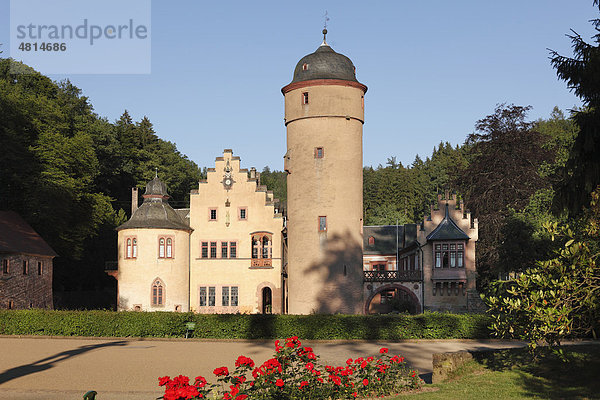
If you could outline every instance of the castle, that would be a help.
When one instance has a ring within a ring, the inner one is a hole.
[[[287,131],[287,150],[284,156],[288,196],[286,210],[281,210],[272,193],[260,184],[260,173],[241,168],[240,159],[227,148],[191,195],[189,209],[174,210],[168,203],[167,187],[157,177],[146,185],[143,204],[137,209],[137,193],[134,188],[132,218],[118,228],[118,269],[110,272],[118,279],[118,309],[123,310],[156,311],[191,311],[201,313],[333,313],[356,314],[389,312],[396,309],[417,313],[426,310],[472,312],[479,306],[475,285],[475,246],[479,226],[453,194],[438,195],[438,203],[422,223],[397,226],[363,226],[362,133],[366,87],[356,79],[355,67],[349,58],[336,52],[326,43],[325,29],[323,42],[315,52],[304,57],[297,63],[291,83],[281,88],[285,101],[285,124]]]

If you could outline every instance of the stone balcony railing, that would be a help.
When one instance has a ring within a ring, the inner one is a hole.
[[[252,258],[251,261],[251,268],[271,268],[272,266],[272,259],[268,258]]]
[[[364,281],[377,282],[409,281],[421,281],[421,270],[402,270],[400,271],[364,271]]]

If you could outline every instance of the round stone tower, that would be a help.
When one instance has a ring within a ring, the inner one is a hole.
[[[292,82],[281,89],[285,99],[285,123],[287,130],[287,151],[284,160],[287,177],[287,211],[288,259],[286,284],[287,288],[287,312],[292,314],[335,313],[355,314],[362,312],[362,286],[363,282],[362,263],[363,186],[362,182],[362,128],[364,121],[364,95],[368,88],[356,80],[354,64],[349,58],[334,51],[325,41],[327,30],[323,30],[324,41],[315,52],[302,58],[296,66]]]

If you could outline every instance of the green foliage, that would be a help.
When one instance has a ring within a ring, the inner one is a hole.
[[[556,346],[563,338],[592,335],[596,339],[600,326],[600,268],[598,264],[599,256],[600,186],[592,197],[592,209],[587,211],[585,219],[577,224],[577,230],[572,229],[568,224],[562,226],[557,223],[546,223],[545,227],[553,239],[562,242],[562,247],[557,250],[554,258],[537,262],[536,266],[524,272],[513,282],[493,284],[489,294],[485,299],[494,320],[491,326],[496,336],[518,338],[529,340],[534,348],[541,340]]]
[[[126,219],[122,209],[129,210],[131,187],[142,187],[154,176],[154,168],[158,167],[162,178],[167,184],[176,206],[187,206],[190,190],[200,177],[198,167],[178,152],[174,144],[159,139],[155,134],[151,122],[146,118],[134,123],[126,111],[116,123],[112,124],[93,113],[93,107],[79,89],[67,81],[55,82],[25,65],[9,59],[0,59],[0,148],[4,149],[0,162],[0,208],[18,212],[51,246],[59,255],[54,264],[54,290],[75,290],[97,288],[112,284],[111,279],[104,274],[104,261],[114,260],[116,256],[116,235],[113,229]]]
[[[266,185],[269,190],[273,191],[274,199],[278,199],[280,202],[280,204],[286,204],[287,198],[287,173],[284,171],[279,171],[275,170],[271,171],[267,165],[260,174],[260,181],[261,185]]]
[[[0,334],[11,335],[37,335],[123,337],[184,337],[186,332],[185,322],[195,322],[196,326],[192,336],[198,338],[235,339],[270,339],[280,337],[298,336],[304,339],[317,340],[348,339],[381,340],[469,338],[489,338],[489,332],[487,327],[490,323],[490,317],[483,315],[463,315],[432,313],[416,315],[390,315],[366,316],[344,315],[281,315],[205,314],[158,312],[66,311],[28,310],[0,310]]]
[[[600,182],[600,126],[600,70],[600,19],[592,19],[592,23],[597,33],[593,37],[594,44],[587,43],[580,35],[573,31],[571,35],[567,35],[571,40],[574,54],[573,58],[561,56],[555,51],[550,52],[552,66],[556,69],[558,77],[566,82],[569,88],[582,100],[584,107],[580,110],[575,110],[572,115],[573,120],[579,128],[579,132],[572,146],[565,168],[561,169],[562,179],[557,185],[557,195],[555,203],[558,211],[566,210],[573,215],[580,213],[582,206],[587,205],[589,200],[588,195]],[[594,0],[594,4],[600,8],[599,0]]]

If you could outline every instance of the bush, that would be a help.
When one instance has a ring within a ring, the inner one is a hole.
[[[483,315],[428,313],[416,315],[282,315],[206,314],[163,312],[66,311],[34,310],[0,310],[0,335],[40,335],[108,337],[184,337],[186,333],[185,322],[196,322],[196,327],[191,336],[197,338],[235,339],[271,339],[296,336],[309,340],[357,339],[362,340],[443,339],[460,339],[489,338],[490,317]]]
[[[226,366],[217,368],[213,372],[219,384],[209,384],[203,376],[196,377],[192,386],[188,377],[180,375],[172,379],[167,376],[159,378],[159,385],[165,387],[164,400],[177,400],[206,398],[212,393],[213,398],[242,400],[247,399],[278,399],[282,400],[295,399],[341,399],[389,395],[407,389],[415,389],[420,387],[422,383],[417,371],[408,369],[404,360],[400,355],[390,356],[387,348],[381,348],[379,357],[358,358],[354,360],[349,358],[343,366],[334,367],[328,365],[322,366],[319,362],[319,358],[310,347],[302,347],[299,337],[294,336],[286,339],[282,346],[279,340],[275,341],[275,355],[256,368],[253,360],[244,356],[239,356],[235,364],[236,368],[231,374]]]

